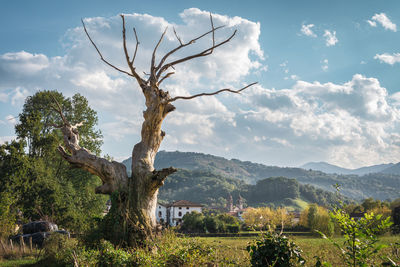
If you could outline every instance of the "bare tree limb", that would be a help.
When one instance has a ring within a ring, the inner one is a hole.
[[[53,127],[60,128],[63,135],[64,144],[68,152],[60,145],[58,148],[60,155],[74,167],[80,168],[88,171],[93,174],[98,176],[102,181],[103,185],[96,188],[96,193],[110,194],[116,190],[120,186],[124,186],[127,182],[126,167],[122,164],[115,161],[111,162],[103,158],[98,157],[79,145],[79,136],[78,127],[83,126],[83,121],[72,126],[63,113],[61,105],[53,95],[51,95],[56,105],[51,107],[56,110],[55,111],[59,113],[64,123],[60,125],[53,124]]]
[[[162,73],[170,67],[198,57],[201,57],[210,55],[213,51],[216,48],[228,42],[233,38],[237,31],[236,29],[233,34],[230,37],[219,43],[199,53],[174,61],[164,65],[158,72],[161,76],[161,72]]]
[[[222,92],[224,92],[239,93],[244,90],[258,83],[256,82],[254,82],[238,90],[234,90],[227,88],[219,90],[215,92],[209,93],[204,93],[198,94],[191,96],[178,96],[170,99],[168,102],[172,102],[177,100],[180,99],[187,100],[192,99],[198,97],[205,96],[209,96],[216,95]]]
[[[173,27],[173,29],[175,36],[179,42],[182,47],[183,43],[181,39],[178,35],[175,29],[175,27]]]
[[[63,113],[62,107],[61,106],[57,100],[52,93],[51,96],[53,100],[56,105],[56,106],[51,105],[51,106],[61,117],[63,121],[64,125],[61,126],[61,127],[57,127],[57,128],[61,128],[62,126],[66,125],[69,126],[70,124],[66,118],[65,117]]]
[[[137,73],[133,64],[134,59],[133,58],[131,62],[130,59],[129,54],[127,49],[126,38],[125,18],[121,13],[120,17],[121,16],[123,24],[122,34],[123,36],[123,46],[124,52],[126,59],[128,65],[131,71],[133,77],[136,79],[140,86],[142,86],[145,82]],[[138,42],[137,42],[134,54],[135,57],[136,55],[138,44]],[[135,35],[137,39],[137,37],[136,32],[135,30]]]
[[[154,49],[152,54],[151,67],[151,75],[149,79],[154,79],[152,80],[156,81],[156,69],[155,62],[156,52],[164,37],[168,28],[169,27],[166,27],[159,40]]]
[[[130,63],[131,64],[133,65],[134,61],[135,60],[138,48],[138,45],[141,43],[139,43],[137,35],[136,30],[134,27],[133,29],[136,41],[135,52],[134,50],[134,55]]]
[[[210,14],[211,25],[212,29],[209,31],[191,40],[187,43],[183,43],[181,39],[177,34],[174,28],[174,32],[176,37],[180,43],[180,45],[166,54],[164,56],[160,61],[156,69],[158,71],[157,76],[157,78],[160,78],[161,74],[170,67],[171,67],[175,64],[169,64],[169,66],[167,67],[163,67],[163,65],[168,58],[170,56],[179,50],[185,47],[195,43],[198,40],[206,36],[211,33],[212,33],[213,44],[211,49],[216,48],[215,43],[215,38],[214,33],[219,29],[223,28],[225,26],[214,27],[213,21],[212,19],[212,15]],[[233,36],[232,36],[228,39],[230,40]]]
[[[165,79],[166,79],[172,75],[176,73],[174,72],[170,72],[168,73],[163,77],[161,79],[158,83],[159,86]]]
[[[88,32],[84,23],[83,19],[81,19],[82,25],[83,23],[84,30],[88,38],[96,50],[99,55],[101,60],[108,65],[118,71],[128,75],[134,77],[134,75],[126,71],[121,69],[110,63],[106,60],[104,58],[102,54],[94,42],[91,38]]]
[[[155,183],[156,187],[157,188],[163,185],[164,184],[164,180],[171,174],[177,171],[177,169],[172,167],[168,167],[170,168],[166,168],[156,171],[158,170],[153,170],[152,181]]]

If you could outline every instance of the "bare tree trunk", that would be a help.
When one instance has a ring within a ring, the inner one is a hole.
[[[165,134],[161,129],[164,118],[176,108],[171,103],[179,99],[186,100],[202,96],[215,95],[225,91],[233,93],[239,93],[255,83],[246,86],[238,90],[224,89],[210,93],[203,93],[191,96],[178,96],[171,98],[168,92],[159,89],[160,84],[175,72],[166,72],[176,65],[196,58],[210,55],[214,49],[230,41],[234,37],[236,30],[231,36],[219,43],[215,43],[215,31],[223,27],[215,27],[210,13],[211,30],[185,43],[181,39],[174,30],[179,46],[165,54],[157,65],[155,60],[157,49],[162,41],[167,29],[164,32],[153,50],[149,76],[147,80],[141,78],[134,66],[134,62],[139,44],[135,28],[133,29],[136,40],[136,45],[133,57],[131,60],[127,50],[125,31],[125,20],[122,14],[122,32],[123,46],[127,64],[130,71],[126,71],[115,66],[104,59],[100,51],[90,36],[82,20],[85,33],[99,55],[102,61],[116,70],[134,78],[142,90],[145,99],[146,109],[143,113],[144,120],[141,131],[141,141],[134,146],[132,153],[132,176],[128,179],[124,165],[115,161],[111,162],[105,159],[96,156],[86,149],[79,146],[79,138],[78,127],[83,124],[72,125],[67,121],[62,112],[62,107],[54,100],[57,105],[55,109],[63,119],[63,124],[54,126],[61,129],[64,136],[64,144],[67,152],[61,145],[58,149],[62,157],[75,167],[84,169],[100,177],[104,184],[96,189],[96,193],[110,194],[112,201],[111,210],[104,220],[110,239],[121,245],[136,246],[144,245],[146,241],[153,236],[154,231],[157,226],[155,211],[156,211],[158,190],[163,184],[167,176],[176,171],[175,167],[166,168],[158,171],[154,169],[154,160]],[[212,45],[208,48],[199,53],[167,62],[168,58],[180,49],[193,44],[198,40],[210,34],[212,35]]]

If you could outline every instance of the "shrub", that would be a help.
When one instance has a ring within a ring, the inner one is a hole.
[[[240,226],[239,224],[236,224],[232,225],[227,225],[227,231],[230,233],[238,233],[240,230]]]
[[[256,240],[255,243],[251,244],[247,247],[247,251],[250,253],[251,261],[251,266],[279,266],[283,267],[290,266],[294,266],[295,264],[299,264],[303,265],[305,262],[304,258],[301,256],[302,250],[294,243],[289,241],[288,237],[271,232],[267,232],[262,235],[260,239]]]
[[[44,251],[42,260],[40,261],[43,266],[65,266],[70,264],[74,262],[74,258],[73,256],[77,247],[77,240],[69,238],[65,235],[57,233],[53,233],[49,238],[44,241],[44,245],[43,247]]]
[[[126,251],[122,249],[117,249],[108,241],[103,240],[100,245],[99,250],[100,255],[99,256],[98,265],[103,266],[130,266],[132,262],[132,256]]]
[[[383,232],[391,226],[390,217],[383,219],[381,214],[377,215],[373,213],[365,213],[363,218],[356,220],[350,217],[349,214],[341,209],[336,208],[331,214],[332,218],[337,222],[342,232],[344,238],[344,242],[342,246],[334,240],[328,238],[334,245],[340,249],[342,257],[349,266],[370,266],[372,262],[371,257],[385,247],[384,245],[378,245],[378,234]],[[327,238],[323,233],[320,233],[322,237]]]

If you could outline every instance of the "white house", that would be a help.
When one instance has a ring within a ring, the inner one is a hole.
[[[169,226],[176,226],[182,223],[183,219],[182,219],[185,214],[195,211],[201,213],[203,205],[195,203],[185,200],[180,200],[167,205],[158,204],[156,211],[156,216],[157,222],[162,223],[168,222]]]
[[[162,204],[158,203],[156,211],[156,218],[157,222],[162,223],[168,222],[167,221],[167,206]]]

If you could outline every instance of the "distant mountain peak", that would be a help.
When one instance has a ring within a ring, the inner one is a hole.
[[[301,166],[301,168],[321,171],[329,174],[356,175],[363,175],[371,173],[377,173],[381,172],[383,173],[400,174],[400,162],[398,168],[390,169],[396,165],[392,163],[386,164],[382,164],[363,167],[355,169],[350,169],[341,167],[321,161],[322,162],[310,162],[305,164]]]

